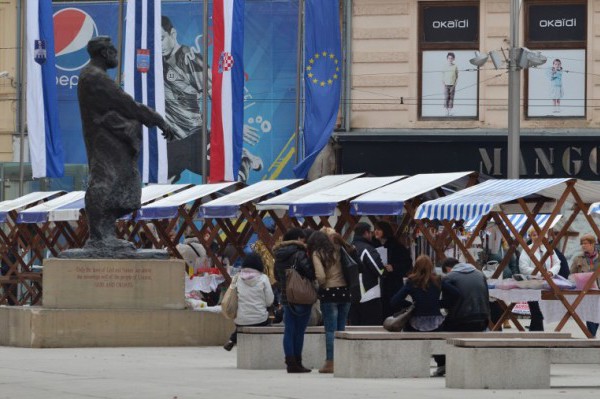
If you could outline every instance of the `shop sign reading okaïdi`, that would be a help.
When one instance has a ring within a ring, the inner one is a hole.
[[[422,16],[423,30],[422,42],[432,43],[455,42],[473,42],[478,40],[479,27],[478,23],[479,19],[479,8],[476,6],[458,6],[433,4],[431,5],[424,5],[422,9]]]
[[[535,42],[551,42],[584,41],[586,38],[586,4],[541,4],[535,3],[528,6],[528,40]]]

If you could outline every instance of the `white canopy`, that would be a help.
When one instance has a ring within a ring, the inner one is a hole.
[[[207,203],[200,208],[199,216],[203,217],[228,218],[235,217],[241,205],[261,198],[282,189],[301,182],[301,179],[286,179],[282,180],[264,180],[222,197]]]
[[[22,211],[18,213],[17,219],[17,223],[42,223],[48,221],[57,221],[57,219],[50,219],[50,212],[57,210],[71,209],[82,203],[85,195],[85,191],[76,191],[67,193],[61,196]],[[79,215],[79,207],[77,210],[77,219]],[[68,221],[73,219],[64,219]]]
[[[317,193],[339,185],[359,177],[363,175],[363,173],[356,173],[358,174],[336,175],[332,175],[324,176],[273,198],[261,202],[256,205],[257,209],[261,210],[280,209],[287,210],[290,204],[296,201],[315,193]]]
[[[222,183],[197,185],[159,200],[144,206],[137,212],[137,220],[162,219],[176,217],[179,207],[188,203],[205,197],[235,185],[235,182],[226,182]]]
[[[565,178],[563,179],[530,179],[508,180],[490,180],[442,198],[426,202],[418,207],[416,219],[459,220],[468,220],[480,217],[492,211],[500,211],[503,204],[522,198],[533,196],[540,196],[557,200],[564,194],[568,182],[575,181],[575,188],[582,199],[584,203],[600,202],[600,187],[592,183],[579,180]]]
[[[64,194],[64,191],[53,191],[49,192],[33,192],[25,195],[16,199],[7,201],[3,201],[0,205],[0,222],[5,222],[7,217],[8,213],[14,210],[25,208],[30,205],[46,199],[60,195]]]
[[[351,199],[368,192],[402,179],[407,176],[391,176],[389,177],[365,177],[354,179],[340,185],[310,195],[302,198],[291,203],[289,207],[289,215],[293,217],[320,216],[329,216],[333,215],[336,208],[339,203]]]
[[[174,184],[170,185],[162,184],[153,184],[143,187],[142,190],[141,202],[143,206],[144,205],[159,198],[161,198],[172,193],[178,192],[192,186],[191,184]]]
[[[351,201],[351,209],[353,214],[362,215],[398,215],[402,213],[405,201],[409,200],[436,189],[466,177],[474,172],[455,172],[453,173],[419,174],[382,187],[360,196]]]

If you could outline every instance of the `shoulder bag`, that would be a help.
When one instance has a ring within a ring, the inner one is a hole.
[[[360,301],[361,297],[361,293],[359,275],[359,268],[358,264],[354,258],[348,253],[346,249],[342,246],[340,250],[340,259],[342,267],[343,274],[350,294],[351,302],[356,303]]]
[[[226,319],[235,319],[237,316],[238,303],[238,299],[237,284],[238,277],[237,275],[232,279],[231,283],[226,292],[221,303],[221,307],[222,313]]]
[[[294,304],[314,304],[317,300],[317,292],[312,282],[308,279],[304,277],[296,270],[298,255],[296,255],[294,265],[290,268],[286,270],[286,294],[288,302]]]
[[[396,332],[402,331],[407,324],[411,317],[415,309],[415,305],[414,304],[391,316],[387,317],[384,322],[383,326],[387,331]]]

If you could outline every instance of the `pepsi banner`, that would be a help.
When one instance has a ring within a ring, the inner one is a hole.
[[[297,15],[298,1],[258,0],[246,3],[245,17],[243,141],[244,145],[238,179],[250,183],[266,179],[293,178],[296,67]],[[208,58],[202,54],[202,1],[162,1],[162,26],[163,66],[167,120],[175,126],[179,139],[167,145],[169,176],[171,182],[201,183],[201,129],[202,123],[201,106],[203,95],[209,96],[209,117],[211,110],[212,81],[202,82],[202,68],[212,64],[212,24],[209,28],[209,45]],[[98,35],[108,35],[117,41],[118,2],[82,2],[54,3],[54,15],[59,115],[67,163],[83,164],[87,162],[82,135],[77,96],[78,75],[81,69],[89,60],[86,50],[87,41]],[[144,67],[144,54],[140,54],[140,67]],[[117,70],[110,70],[113,77]]]

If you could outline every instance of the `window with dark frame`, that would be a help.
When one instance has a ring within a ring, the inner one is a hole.
[[[473,58],[474,52],[479,50],[479,1],[439,2],[419,2],[419,41],[418,52],[419,71],[418,85],[419,95],[418,112],[420,120],[437,119],[441,118],[449,120],[478,119],[479,71],[469,63],[469,59]]]
[[[525,79],[525,114],[527,118],[586,118],[586,96],[587,18],[587,0],[526,0],[523,5],[525,30],[524,45],[531,50],[540,51],[547,59],[546,63],[538,67],[527,69]]]

